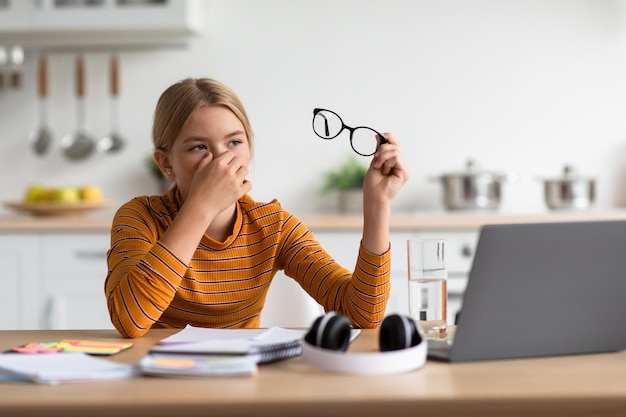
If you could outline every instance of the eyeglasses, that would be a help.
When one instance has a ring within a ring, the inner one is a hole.
[[[339,115],[332,111],[324,109],[316,108],[313,111],[313,129],[316,135],[323,139],[328,140],[336,138],[344,129],[350,130],[350,143],[353,150],[358,154],[364,156],[370,156],[374,154],[380,144],[388,143],[383,135],[371,128],[363,126],[355,127],[350,127],[344,124]]]

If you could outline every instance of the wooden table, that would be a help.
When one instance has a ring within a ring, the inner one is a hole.
[[[414,416],[626,416],[626,352],[606,354],[453,364],[430,361],[421,369],[405,374],[371,377],[330,374],[310,367],[297,358],[260,366],[259,374],[252,377],[212,377],[196,379],[177,379],[141,377],[126,380],[49,386],[17,382],[0,383],[0,416],[65,416],[134,416],[291,416],[359,417],[376,416],[393,417]],[[114,330],[53,330],[47,331],[0,331],[0,349],[5,350],[20,344],[64,339],[121,340]],[[136,363],[152,345],[173,332],[168,330],[152,330],[144,337],[134,340],[135,347],[110,358],[114,361]],[[377,330],[364,330],[350,348],[356,351],[377,350]]]

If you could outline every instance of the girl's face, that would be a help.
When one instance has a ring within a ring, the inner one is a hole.
[[[200,161],[210,152],[216,157],[225,152],[232,152],[244,161],[246,167],[250,160],[250,145],[242,123],[229,108],[221,106],[204,106],[199,108],[192,114],[180,133],[173,143],[170,151],[157,150],[155,156],[161,159],[166,172],[171,171],[170,178],[174,178],[184,199],[187,197],[192,179]]]

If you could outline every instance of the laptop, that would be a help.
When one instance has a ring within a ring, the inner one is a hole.
[[[626,220],[578,222],[500,225],[489,225],[481,228],[478,242],[454,337],[450,340],[428,340],[428,354],[431,358],[454,362],[521,358],[617,351],[626,349]]]

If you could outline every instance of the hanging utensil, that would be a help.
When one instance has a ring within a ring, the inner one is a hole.
[[[84,64],[82,56],[78,56],[76,60],[76,71],[75,75],[76,79],[77,109],[78,130],[73,134],[69,134],[62,138],[61,145],[63,152],[67,158],[74,160],[84,159],[92,153],[95,147],[93,138],[87,131],[85,125],[85,75]]]
[[[48,79],[47,60],[44,54],[39,58],[38,77],[38,88],[39,98],[38,102],[39,120],[39,125],[37,129],[30,133],[29,140],[32,145],[34,152],[39,155],[42,155],[46,153],[52,140],[52,135],[47,123],[47,106],[48,84]]]
[[[124,144],[124,139],[119,132],[119,123],[118,119],[119,115],[118,108],[119,84],[119,64],[117,56],[111,56],[110,67],[110,85],[111,103],[110,101],[111,133],[107,136],[101,138],[96,145],[98,150],[102,152],[116,152],[123,148]]]

